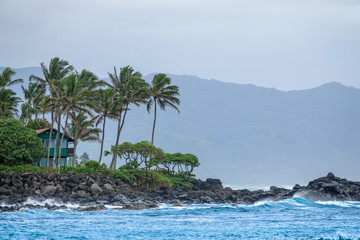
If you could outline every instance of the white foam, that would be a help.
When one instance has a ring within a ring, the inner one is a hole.
[[[246,189],[252,191],[261,190],[268,191],[270,188],[270,186],[256,186],[242,185],[238,185],[225,184],[222,186],[226,187],[229,187],[234,190],[242,190]],[[280,188],[291,189],[294,187],[290,185],[282,185],[277,187],[279,187]]]
[[[270,203],[274,203],[271,201],[260,201],[256,202],[250,206],[261,206],[266,205]]]
[[[303,191],[299,192],[296,192],[293,196],[293,198],[297,198],[306,199],[305,197],[308,191]]]
[[[103,205],[108,209],[116,209],[123,208],[123,206],[119,205],[120,206],[116,205]]]
[[[5,204],[3,201],[0,205],[2,207],[13,207],[16,205],[14,204]]]
[[[50,198],[46,199],[42,201],[31,198],[29,198],[22,204],[25,205],[41,206],[43,207],[47,205],[52,206],[60,207],[61,206],[65,206],[70,209],[78,208],[81,206],[78,204],[70,203],[66,203],[66,204],[61,201],[57,201],[57,200]]]
[[[332,206],[349,207],[359,207],[360,209],[360,203],[358,202],[342,201],[316,201],[317,204]]]

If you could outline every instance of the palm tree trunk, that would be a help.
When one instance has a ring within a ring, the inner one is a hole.
[[[61,113],[59,113],[58,122],[58,126],[55,142],[54,154],[53,159],[53,167],[56,167],[56,161],[58,146],[59,136],[60,132],[61,118]]]
[[[153,123],[152,136],[151,142],[153,146],[154,139],[154,135],[156,122],[157,111],[157,107],[156,98],[154,98],[154,106],[155,104],[154,109],[154,119]]]
[[[120,133],[121,121],[122,119],[120,114],[120,117],[118,121],[117,134],[115,146],[117,146],[119,142]],[[109,167],[111,169],[115,169],[116,167],[116,159],[117,157],[114,153],[113,156],[111,163]]]
[[[74,154],[73,159],[71,165],[73,167],[75,167],[75,162],[76,158],[75,160],[76,152],[77,141],[74,141]]]
[[[126,116],[128,107],[128,103],[126,106],[124,115],[122,120],[122,124],[121,125],[119,134],[118,139],[119,139],[122,129],[123,128]]]
[[[105,126],[106,120],[106,116],[104,116],[103,129],[102,135],[101,146],[99,160],[99,164],[101,164],[101,162],[103,151],[103,147],[105,132]]]
[[[59,169],[60,169],[61,159],[61,155],[62,145],[65,133],[66,132],[63,132],[60,142],[59,153],[58,162],[57,166],[58,164]],[[68,123],[68,119],[69,115],[67,112],[66,116],[65,125],[65,129]]]
[[[115,146],[118,146],[120,136],[122,129],[123,128],[126,116],[128,107],[128,105],[127,103],[124,114],[122,119],[120,128],[118,128],[118,132],[116,144]],[[113,164],[113,168],[111,169],[116,169],[116,163],[117,155],[114,154],[113,157],[113,159],[110,166]],[[121,120],[121,115],[120,118]]]
[[[50,166],[50,155],[51,141],[53,129],[54,123],[54,119],[52,115],[52,117],[51,126],[49,136],[48,148],[47,159],[46,166]]]

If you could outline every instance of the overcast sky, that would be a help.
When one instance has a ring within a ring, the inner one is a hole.
[[[312,88],[326,82],[337,81],[349,86],[360,88],[360,0],[342,0],[278,0],[203,0],[128,0],[64,0],[60,1],[44,0],[0,0],[0,66],[20,67],[39,66],[40,62],[48,63],[51,58],[57,56],[67,60],[79,70],[85,68],[94,72],[100,77],[106,76],[114,67],[129,65],[145,75],[154,72],[197,75],[204,78],[237,83],[251,83],[255,85],[287,90]]]

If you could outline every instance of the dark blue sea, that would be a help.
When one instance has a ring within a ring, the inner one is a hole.
[[[95,212],[83,212],[72,210],[60,210],[56,211],[40,210],[23,210],[16,212],[0,213],[0,239],[360,239],[360,202],[313,202],[298,198],[277,202],[260,202],[253,205],[195,205],[183,206],[159,205],[159,209],[143,210],[121,210],[111,209]]]

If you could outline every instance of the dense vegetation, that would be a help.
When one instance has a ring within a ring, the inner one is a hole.
[[[0,164],[12,166],[16,165],[29,164],[40,161],[45,155],[44,146],[41,141],[37,136],[37,134],[35,130],[26,127],[22,125],[20,121],[13,119],[2,119],[0,122]]]
[[[8,87],[14,84],[23,83],[22,79],[11,79],[16,73],[7,67],[0,76],[0,120],[7,132],[0,136],[0,142],[7,142],[1,148],[0,164],[4,164],[1,170],[26,171],[53,171],[56,167],[58,172],[78,172],[101,173],[127,181],[135,183],[140,187],[149,189],[162,185],[186,188],[191,186],[190,182],[193,177],[192,172],[194,167],[200,166],[196,156],[189,154],[169,154],[154,146],[154,141],[157,111],[157,105],[164,111],[168,105],[179,112],[178,105],[180,104],[178,87],[171,84],[171,79],[162,73],[155,75],[149,84],[142,78],[142,74],[129,66],[121,67],[119,73],[114,66],[114,73],[109,73],[110,83],[101,80],[93,73],[87,70],[75,71],[73,66],[66,61],[56,57],[50,60],[49,66],[41,63],[43,76],[30,76],[28,86],[21,85],[24,95],[23,101]],[[130,107],[145,104],[149,113],[153,107],[154,113],[151,142],[144,141],[134,144],[126,142],[121,143],[120,138]],[[60,166],[60,156],[55,155],[61,151],[64,135],[58,133],[63,132],[74,140],[74,157],[78,143],[84,141],[98,141],[100,145],[100,152],[98,161],[78,162],[75,158],[66,166]],[[109,167],[101,163],[104,151],[103,146],[107,119],[118,121],[117,134],[111,151],[106,151],[107,154],[112,154],[112,160]],[[50,144],[45,151],[34,130],[42,128],[57,129],[54,156],[50,162]],[[7,167],[37,162],[43,157],[47,157],[47,166],[52,162],[52,169],[46,170],[39,170],[35,167]],[[13,142],[26,132],[27,136],[22,145]],[[17,126],[12,128],[6,125],[9,118],[15,124],[14,118],[18,118]],[[124,160],[123,165],[117,170],[118,157]],[[21,111],[17,111],[19,102],[23,102],[20,107]],[[13,135],[5,135],[11,132]]]

